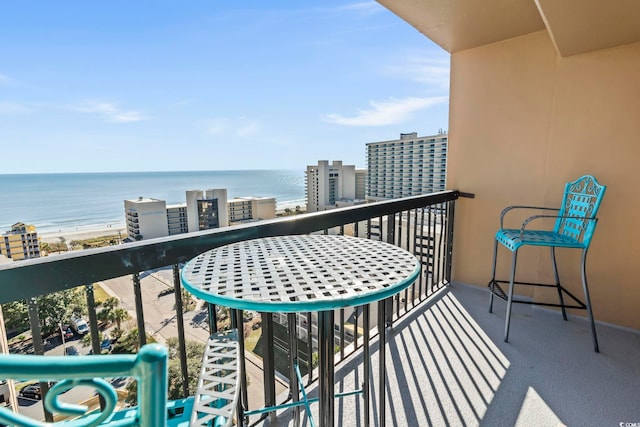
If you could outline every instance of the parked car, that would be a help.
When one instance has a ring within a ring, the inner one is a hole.
[[[65,341],[73,338],[74,337],[74,333],[71,328],[67,326],[63,328],[64,332],[64,337]]]
[[[111,353],[113,346],[111,339],[107,338],[105,338],[100,344],[101,354],[106,354]],[[90,354],[94,354],[92,348],[89,353]]]
[[[74,317],[71,321],[70,325],[74,332],[79,335],[84,335],[88,333],[89,331],[89,327],[87,323],[83,318],[79,317]]]
[[[77,348],[78,347],[72,346],[67,346],[65,349],[65,355],[72,356],[76,356],[80,355],[80,353]]]
[[[32,384],[24,387],[20,390],[19,395],[20,397],[24,397],[28,398],[37,399],[37,400],[41,399],[41,389],[39,384]]]

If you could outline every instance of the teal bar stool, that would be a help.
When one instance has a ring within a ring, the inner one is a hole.
[[[154,427],[167,425],[167,348],[158,344],[149,344],[142,347],[137,355],[111,355],[72,357],[64,356],[0,355],[0,378],[25,380],[56,381],[44,398],[43,403],[50,412],[70,417],[69,420],[58,422],[52,425],[73,427],[106,425],[111,426],[131,426]],[[116,389],[105,379],[124,376],[135,377],[138,382],[138,406],[116,413],[117,396]],[[62,402],[57,398],[63,393],[79,385],[93,387],[104,399],[104,410],[90,413],[87,406]],[[43,426],[45,423],[14,412],[7,408],[0,407],[0,423],[16,426]]]
[[[489,312],[492,312],[494,295],[507,301],[504,341],[508,342],[512,303],[527,303],[561,308],[564,320],[567,320],[566,308],[586,309],[588,313],[595,352],[599,352],[599,349],[589,293],[586,272],[586,260],[589,247],[598,220],[596,216],[606,189],[605,185],[600,185],[592,175],[587,175],[566,184],[564,195],[560,208],[552,208],[528,206],[509,206],[502,211],[500,218],[500,229],[495,236],[492,278],[489,283],[490,297]],[[550,248],[556,284],[520,282],[515,280],[516,274],[517,257],[519,248],[526,245],[533,246],[542,246]],[[556,247],[578,249],[582,251],[581,262],[581,273],[584,296],[583,302],[561,285],[556,260],[555,251]],[[514,285],[526,285],[552,287],[557,288],[559,304],[513,299]],[[523,221],[520,229],[507,229],[503,227],[505,215],[516,209],[529,209],[558,212],[555,214],[541,214],[530,216]],[[496,279],[496,269],[498,242],[512,253],[511,269],[509,281]],[[534,221],[545,218],[555,219],[554,230],[534,230],[528,228]],[[499,285],[500,283],[509,284],[508,295]],[[565,304],[565,294],[571,300],[571,304]]]

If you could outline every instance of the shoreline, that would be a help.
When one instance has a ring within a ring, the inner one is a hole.
[[[62,229],[58,231],[50,231],[43,233],[38,233],[41,242],[52,243],[56,243],[60,241],[60,238],[64,238],[65,242],[70,242],[74,240],[81,240],[120,234],[123,240],[127,235],[126,227],[121,225],[119,226],[110,226],[106,225],[104,226],[99,226],[74,230],[66,229]]]
[[[128,236],[127,231],[126,224],[122,223],[117,224],[108,224],[89,226],[84,225],[73,228],[62,228],[56,231],[47,230],[43,232],[38,232],[38,236],[41,242],[52,243],[56,243],[60,242],[60,238],[64,238],[65,242],[70,242],[74,240],[81,240],[120,234],[123,240]],[[300,206],[304,212],[306,208],[306,203],[297,203],[297,201],[287,202],[276,206],[276,215],[280,214],[284,214],[287,208],[294,210],[296,206]]]

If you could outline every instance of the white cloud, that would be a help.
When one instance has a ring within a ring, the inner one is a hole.
[[[234,135],[243,138],[247,138],[252,137],[260,133],[261,127],[258,122],[250,120],[246,117],[231,118],[219,117],[208,120],[204,123],[205,131],[209,134],[219,135],[220,134]]]
[[[450,69],[448,60],[439,58],[429,58],[422,55],[413,55],[383,67],[383,72],[390,76],[405,78],[420,83],[436,86],[437,89],[449,87],[449,75]]]
[[[427,97],[421,98],[415,97],[411,97],[403,99],[397,99],[391,98],[387,101],[370,101],[371,108],[367,110],[359,110],[355,116],[349,117],[337,114],[330,114],[326,116],[325,121],[332,123],[348,126],[379,126],[397,124],[405,122],[415,112],[447,101],[448,97],[443,96],[437,97]]]
[[[23,105],[17,103],[11,102],[0,102],[0,114],[18,114],[29,113],[31,110],[27,107]],[[0,82],[1,84],[1,79]]]
[[[143,113],[136,111],[126,111],[122,110],[116,105],[112,103],[97,101],[87,101],[79,105],[71,108],[74,110],[81,112],[99,114],[106,122],[125,123],[148,120],[150,118]]]
[[[366,15],[383,11],[386,9],[378,3],[374,1],[364,1],[360,2],[354,3],[339,7],[339,9],[344,10],[348,10],[366,14]]]

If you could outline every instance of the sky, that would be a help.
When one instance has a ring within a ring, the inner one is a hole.
[[[366,168],[366,143],[398,139],[401,133],[416,132],[421,136],[433,135],[448,128],[449,54],[376,1],[284,0],[173,0],[47,1],[25,0],[0,4],[0,173],[37,173],[262,169],[301,169],[320,160],[338,160]]]

